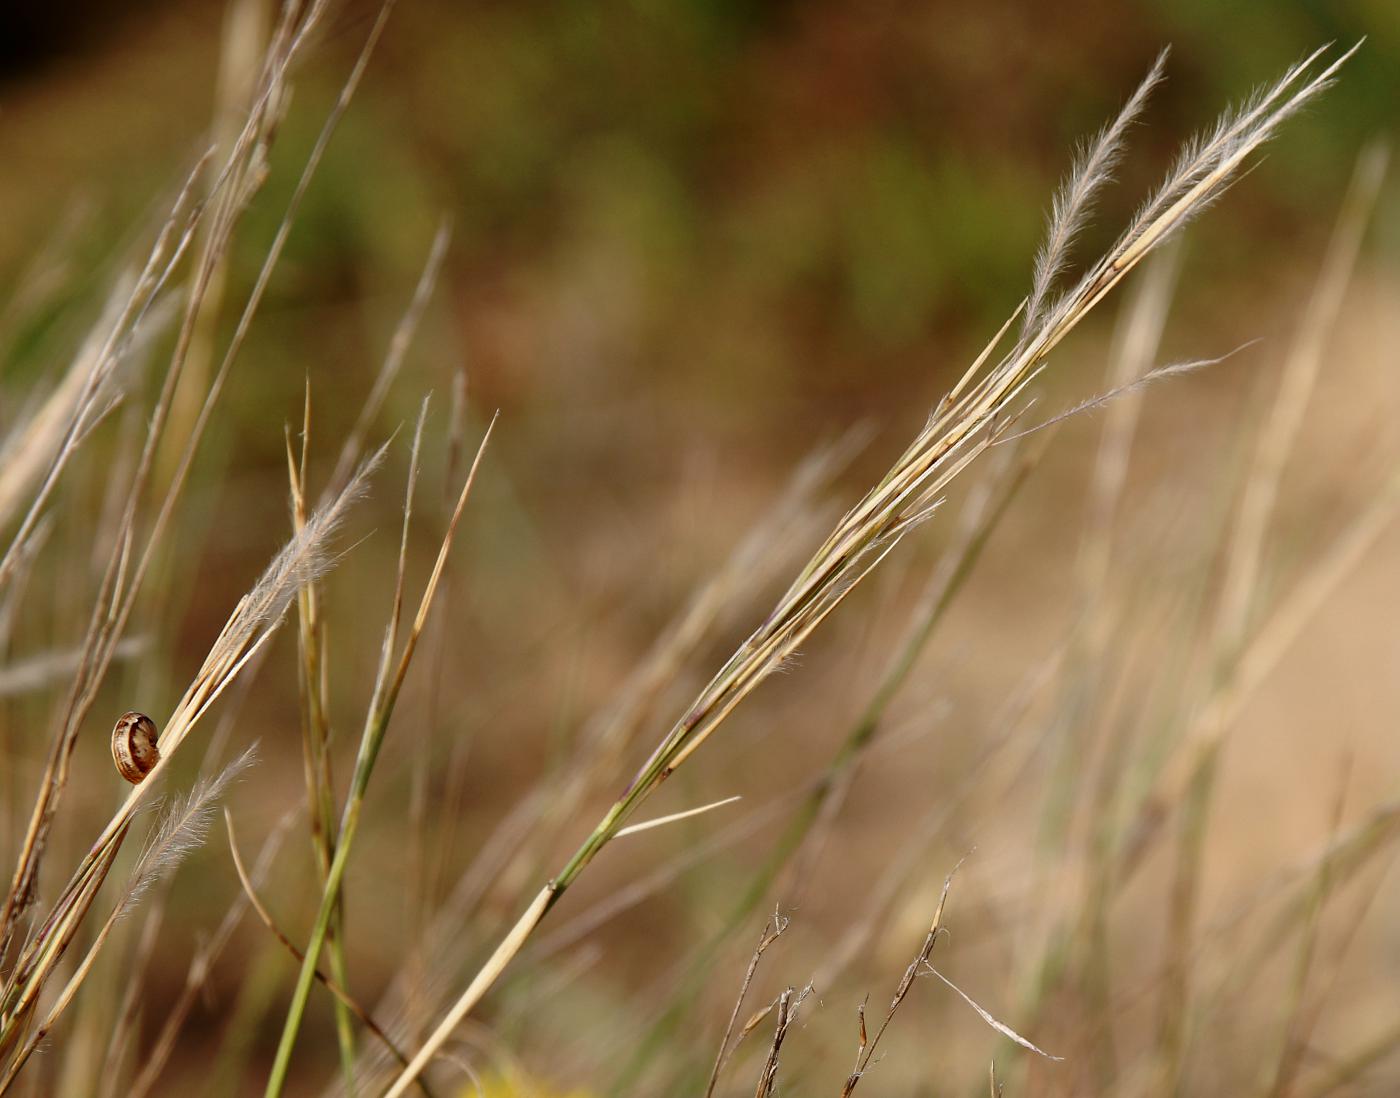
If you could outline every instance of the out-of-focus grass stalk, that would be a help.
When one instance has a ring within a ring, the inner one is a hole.
[[[1286,1098],[1295,1088],[1296,1080],[1308,1048],[1310,1034],[1322,1005],[1322,997],[1309,1004],[1308,991],[1314,972],[1323,918],[1330,898],[1334,895],[1339,882],[1332,877],[1329,861],[1323,859],[1304,893],[1304,913],[1299,922],[1298,943],[1287,990],[1282,1005],[1277,1060],[1272,1080],[1260,1092],[1263,1098]],[[1342,773],[1333,808],[1331,833],[1335,840],[1346,799],[1347,773]]]
[[[329,666],[324,657],[325,622],[322,618],[317,587],[311,583],[298,592],[299,683],[302,706],[303,755],[312,843],[322,890],[326,885],[335,850],[336,802],[329,746]],[[450,238],[447,224],[439,226],[409,305],[396,328],[370,396],[351,436],[345,441],[328,491],[335,491],[358,462],[370,419],[378,412],[391,382],[397,375],[438,278]],[[299,530],[306,520],[306,467],[311,427],[311,399],[308,381],[304,407],[300,461],[294,457],[289,436],[287,454],[294,527]],[[355,1093],[355,1045],[353,1008],[338,995],[335,1000],[337,1036],[348,1095]],[[349,976],[343,941],[343,895],[338,895],[326,936],[333,980],[348,992]]]
[[[179,497],[203,431],[260,296],[260,288],[252,294],[184,449],[174,475],[140,548],[136,533],[137,514],[149,482],[214,264],[226,247],[242,211],[259,185],[292,65],[325,11],[325,0],[315,0],[304,8],[287,5],[268,48],[259,93],[224,165],[209,188],[210,198],[197,202],[191,198],[211,155],[205,155],[188,178],[161,229],[144,268],[104,338],[74,415],[10,548],[26,545],[28,530],[92,419],[91,401],[143,330],[143,325],[206,219],[220,245],[208,247],[191,275],[183,317],[112,538],[109,555],[91,613],[78,668],[57,727],[0,920],[0,959],[5,956],[18,920],[31,902],[52,823],[66,785],[78,732],[94,702]],[[264,266],[260,287],[275,261],[276,246]],[[9,550],[0,565],[0,587],[4,586]],[[285,239],[288,221],[284,220],[278,240]],[[314,166],[308,165],[303,184]]]
[[[1256,630],[1252,631],[1230,679],[1216,684],[1189,725],[1184,741],[1179,744],[1157,776],[1153,789],[1137,804],[1131,824],[1125,828],[1116,854],[1116,876],[1124,884],[1136,873],[1159,838],[1173,807],[1182,801],[1193,763],[1199,759],[1208,728],[1229,728],[1252,697],[1279,664],[1310,621],[1321,611],[1343,580],[1348,577],[1394,521],[1400,502],[1400,469],[1395,469],[1358,514],[1336,535],[1326,549]]]
[[[1374,144],[1360,155],[1313,293],[1285,363],[1275,402],[1263,427],[1251,469],[1247,475],[1228,548],[1226,568],[1212,638],[1216,682],[1230,682],[1236,674],[1256,602],[1266,540],[1286,463],[1296,444],[1329,340],[1337,319],[1386,170],[1388,151]],[[1222,721],[1202,728],[1182,808],[1170,905],[1167,978],[1160,1008],[1160,1052],[1165,1092],[1175,1092],[1184,1072],[1191,969],[1190,958],[1213,791],[1229,726]]]
[[[0,1080],[0,1094],[5,1094],[29,1058],[73,1000],[118,921],[138,902],[142,894],[159,878],[170,873],[189,852],[202,844],[206,834],[213,804],[229,783],[252,762],[253,748],[211,780],[196,783],[187,797],[176,800],[147,849],[143,852],[124,891],[95,935],[85,954],[45,1015],[22,1046],[10,1059]]]
[[[16,960],[0,997],[0,1052],[14,1048],[44,987],[87,914],[138,810],[160,784],[160,779],[187,737],[278,629],[298,585],[330,564],[328,544],[352,503],[358,499],[374,460],[365,464],[342,493],[315,513],[304,530],[280,551],[250,591],[242,597],[211,646],[207,657],[162,729],[159,740],[159,760],[142,782],[131,790],[56,899],[51,912]]]
[[[341,883],[357,831],[363,801],[400,692],[438,588],[455,535],[496,420],[489,425],[475,455],[442,540],[439,553],[396,662],[394,655],[401,615],[413,494],[418,471],[423,421],[421,416],[413,443],[399,560],[399,570],[389,624],[386,630],[380,666],[367,716],[325,886],[266,1087],[268,1098],[281,1093],[319,959],[340,894]]]
[[[1090,482],[1083,530],[1076,559],[1077,608],[1058,685],[1059,694],[1051,727],[1058,741],[1052,754],[1038,839],[1037,892],[1045,895],[1065,888],[1061,868],[1075,807],[1081,804],[1083,779],[1092,731],[1090,700],[1106,678],[1113,615],[1109,597],[1117,519],[1144,393],[1132,391],[1109,406],[1100,438]],[[1147,375],[1157,359],[1180,267],[1179,240],[1151,258],[1129,296],[1116,328],[1108,359],[1107,383],[1112,390],[1131,385]],[[1096,933],[1104,913],[1100,905],[1110,886],[1097,842],[1092,843],[1084,904],[1078,920],[1041,917],[1043,941],[1035,944],[1040,954],[1020,995],[1019,1016],[1036,1020],[1066,974],[1067,956],[1078,932]],[[1099,1063],[1111,1057],[1110,1042],[1104,1041],[1094,1050]],[[1109,796],[1106,777],[1095,791],[1101,801]],[[1057,910],[1053,902],[1045,905],[1047,913]]]
[[[1287,942],[1291,931],[1305,924],[1317,882],[1325,880],[1334,891],[1359,874],[1400,840],[1400,797],[1382,804],[1328,842],[1323,850],[1303,864],[1292,877],[1302,883],[1254,938],[1255,945],[1233,967],[1219,997],[1225,997],[1256,978],[1267,963]]]
[[[446,980],[466,961],[474,942],[461,932],[488,888],[504,879],[531,881],[542,871],[543,848],[558,841],[560,831],[585,799],[606,787],[661,698],[683,670],[689,658],[728,624],[735,606],[744,606],[798,557],[793,547],[811,543],[826,528],[819,497],[864,441],[864,432],[849,432],[834,444],[820,447],[801,462],[774,503],[715,572],[680,609],[633,670],[607,706],[587,722],[557,784],[543,778],[494,828],[433,916],[429,928],[413,946],[424,965],[402,967],[380,1003],[384,1018],[399,1013],[415,1018],[414,998],[429,1006],[446,994]],[[460,798],[447,795],[444,811],[450,815]],[[366,1077],[382,1065],[370,1063],[361,1070]]]
[[[320,883],[324,889],[334,855],[335,797],[329,750],[330,730],[327,712],[328,670],[323,658],[324,624],[321,618],[316,584],[307,582],[298,591],[298,670],[304,770],[311,841]],[[308,512],[304,488],[311,427],[311,400],[308,380],[305,398],[299,462],[293,455],[290,435],[287,439],[287,457],[294,533],[305,528]],[[338,998],[334,1001],[337,1038],[348,1095],[354,1093],[355,1042],[354,1019],[346,1004]],[[343,904],[337,901],[328,930],[328,950],[333,977],[341,987],[349,985],[342,929]]]
[[[1330,1062],[1311,1085],[1299,1088],[1298,1093],[1304,1098],[1327,1098],[1332,1095],[1353,1093],[1352,1084],[1371,1068],[1394,1052],[1400,1045],[1400,1023],[1390,1026],[1350,1055]]]
[[[662,741],[619,799],[556,876],[543,887],[389,1090],[387,1098],[400,1096],[505,969],[545,915],[647,797],[718,728],[738,704],[789,657],[909,530],[931,515],[945,486],[1002,433],[1022,391],[1044,366],[1048,355],[1142,258],[1221,193],[1238,169],[1286,118],[1326,87],[1352,50],[1291,91],[1321,54],[1320,50],[1289,70],[1277,84],[1225,119],[1207,138],[1188,146],[1179,163],[1112,248],[1069,290],[1028,322],[1015,346],[990,372],[981,372],[995,341],[938,406],[925,427],[875,488],[839,523],[765,621],[730,658]],[[1097,179],[1076,188],[1062,220],[1082,217],[1078,195],[1092,196]],[[1161,58],[1123,114],[1131,118],[1160,74]],[[1123,128],[1114,123],[1100,139],[1116,143]],[[1106,158],[1090,157],[1084,162],[1100,166]]]
[[[775,881],[807,842],[818,825],[838,805],[853,778],[856,767],[881,730],[889,704],[897,697],[944,615],[972,573],[987,543],[1038,462],[1041,447],[1021,457],[1002,483],[987,486],[968,501],[966,526],[951,546],[928,583],[911,616],[904,637],[867,704],[836,751],[798,806],[760,868],[753,874],[722,921],[692,955],[671,1002],[636,1042],[611,1089],[616,1092],[628,1092],[655,1057],[661,1054],[712,971],[716,956],[769,896]]]

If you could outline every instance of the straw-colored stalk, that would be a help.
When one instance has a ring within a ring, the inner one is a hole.
[[[267,1087],[269,1098],[282,1090],[323,945],[340,898],[341,884],[358,829],[363,802],[399,696],[443,576],[449,554],[495,421],[487,428],[466,477],[446,529],[433,568],[401,648],[397,643],[403,607],[408,536],[426,406],[415,433],[405,504],[398,573],[388,627],[385,632],[380,665],[359,746],[355,766],[334,845],[334,855],[323,886],[320,904],[289,1007]]]
[[[1174,170],[1111,249],[1040,316],[1031,315],[1017,344],[989,370],[984,369],[1014,316],[938,406],[923,429],[876,487],[840,522],[769,615],[718,672],[661,742],[624,792],[555,877],[543,887],[387,1092],[388,1098],[401,1096],[506,968],[553,905],[659,785],[711,736],[743,699],[784,663],[904,535],[931,515],[947,485],[995,440],[1017,413],[1019,396],[1046,364],[1048,356],[1145,256],[1220,195],[1248,158],[1292,114],[1326,87],[1351,51],[1304,81],[1323,51],[1318,50],[1237,111],[1228,113],[1211,133],[1187,146]],[[1072,180],[1067,191],[1088,197],[1068,204],[1076,218],[1093,197],[1094,180]],[[1080,169],[1103,176],[1112,157],[1092,153],[1081,160]],[[1114,124],[1098,140],[1117,146],[1125,127]],[[1123,114],[1130,118],[1142,105],[1146,93],[1133,96]],[[1160,60],[1144,83],[1150,87],[1160,76]],[[1053,255],[1041,268],[1055,270],[1060,263]],[[1057,225],[1052,225],[1051,240],[1066,238]]]
[[[53,970],[82,923],[139,809],[149,801],[167,767],[196,726],[277,630],[299,586],[326,570],[333,563],[328,544],[354,501],[363,493],[367,477],[378,459],[377,455],[359,469],[343,493],[312,515],[305,527],[278,554],[252,589],[240,600],[213,643],[204,662],[163,727],[159,740],[159,760],[141,783],[133,787],[58,896],[51,911],[13,966],[0,1001],[0,1051],[14,1047]]]

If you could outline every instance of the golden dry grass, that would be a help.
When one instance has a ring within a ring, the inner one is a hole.
[[[236,243],[262,208],[301,67],[338,25],[325,4],[292,5],[264,24],[253,0],[235,5],[225,36],[225,90],[209,147],[90,310],[92,333],[6,389],[0,496],[0,638],[5,650],[6,850],[16,861],[0,927],[0,1091],[116,1094],[205,1086],[213,1092],[638,1093],[983,1088],[1045,1094],[1385,1093],[1400,1006],[1382,970],[1395,898],[1384,874],[1400,824],[1387,728],[1383,553],[1397,499],[1392,433],[1376,402],[1375,353],[1354,345],[1375,280],[1363,258],[1387,163],[1381,145],[1362,148],[1327,247],[1306,258],[1270,340],[1223,355],[1257,333],[1230,309],[1181,365],[1166,365],[1176,301],[1203,278],[1172,238],[1257,162],[1259,148],[1334,81],[1350,52],[1313,53],[1190,143],[1100,258],[1083,264],[1072,251],[1164,69],[1161,56],[1118,117],[1086,144],[1061,188],[1024,300],[894,459],[885,426],[816,451],[782,491],[748,484],[749,499],[663,487],[642,536],[598,494],[574,521],[596,539],[553,545],[511,483],[528,445],[477,401],[448,354],[449,394],[428,400],[410,354],[431,321],[452,244],[442,221],[387,333],[375,378],[352,395],[307,379],[299,402],[261,420],[278,474],[206,457],[240,388],[269,393],[248,353],[318,175],[393,8],[351,26],[364,44],[277,204],[251,277],[237,277]],[[93,767],[106,712],[138,703],[161,724],[159,766],[111,807],[115,779]],[[201,558],[207,533],[235,525],[271,564],[244,580]],[[291,497],[281,533],[243,522],[237,495]],[[694,593],[654,597],[665,551],[691,554]],[[208,825],[218,800],[261,851],[249,868]],[[1112,331],[1084,320],[1133,274]],[[1100,386],[1054,374],[1094,358],[1107,364]],[[657,469],[674,468],[676,449],[638,429]],[[419,410],[411,430],[384,425],[404,403]],[[196,859],[202,898],[180,870]]]

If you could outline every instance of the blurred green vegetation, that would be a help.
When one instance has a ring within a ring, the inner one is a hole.
[[[347,302],[382,301],[387,325],[441,215],[456,230],[449,279],[462,346],[483,400],[506,405],[579,365],[563,356],[601,358],[597,368],[668,389],[698,412],[778,402],[799,424],[828,422],[823,409],[907,383],[962,359],[1022,294],[1043,214],[1075,143],[1109,116],[1163,45],[1174,46],[1169,75],[1085,253],[1113,232],[1180,140],[1283,65],[1328,40],[1370,39],[1324,104],[1297,122],[1221,217],[1231,225],[1208,244],[1232,270],[1318,240],[1325,224],[1316,206],[1339,195],[1356,148],[1369,136],[1394,132],[1400,92],[1400,12],[1391,2],[1219,4],[1205,0],[1120,5],[741,3],[462,4],[403,0],[360,102],[345,123],[295,231],[268,313],[283,309],[256,348],[271,402],[326,350],[327,318]],[[0,235],[0,272],[10,286],[78,191],[91,195],[114,234],[86,247],[115,249],[189,156],[208,114],[209,90],[190,77],[217,57],[217,3],[146,6],[47,66],[31,65],[10,80],[0,132],[49,131],[46,160],[9,155],[0,169],[0,192],[17,215]],[[338,14],[298,93],[268,192],[241,244],[237,284],[251,278],[321,115],[374,9],[358,0]],[[1400,208],[1391,193],[1380,218],[1382,240],[1400,240]],[[30,359],[22,339],[11,362]]]

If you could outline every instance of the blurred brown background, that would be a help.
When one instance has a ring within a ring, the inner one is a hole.
[[[202,455],[177,541],[188,572],[147,623],[155,645],[112,691],[113,714],[138,687],[150,711],[169,708],[224,616],[286,530],[283,424],[300,422],[303,384],[314,394],[313,483],[329,474],[443,217],[453,232],[441,281],[377,433],[385,438],[434,393],[418,577],[442,527],[445,423],[454,377],[465,376],[473,438],[496,408],[502,415],[454,568],[445,628],[412,680],[347,889],[357,988],[369,1003],[407,954],[399,870],[415,760],[425,759],[440,892],[526,788],[551,773],[591,714],[606,706],[654,638],[767,509],[805,454],[861,423],[874,433],[830,494],[838,508],[858,498],[1025,293],[1046,210],[1077,142],[1110,118],[1166,44],[1168,72],[1079,256],[1105,247],[1190,133],[1323,42],[1369,39],[1322,102],[1288,125],[1260,164],[1189,232],[1162,361],[1220,355],[1258,336],[1262,341],[1214,369],[1154,388],[1147,401],[1123,515],[1121,592],[1208,589],[1222,507],[1320,261],[1358,151],[1400,122],[1400,10],[1391,0],[1315,3],[1052,4],[633,2],[574,5],[402,1],[312,189]],[[66,359],[103,286],[203,144],[216,106],[224,5],[110,2],[7,6],[0,65],[0,289],[16,294],[34,257],[57,240],[71,253],[70,277],[4,339],[0,407],[8,425],[24,392]],[[920,816],[969,782],[1007,699],[1073,626],[1073,563],[1101,415],[1066,424],[896,706],[899,727],[920,734],[869,758],[799,895],[773,895],[795,921],[769,981],[801,984],[830,954]],[[1245,712],[1217,790],[1203,908],[1218,919],[1398,791],[1400,542],[1392,530],[1368,554]],[[1013,1027],[1042,906],[1053,909],[1060,866],[1038,846],[1054,752],[1031,750],[1012,780],[972,793],[924,848],[885,924],[793,1042],[793,1093],[838,1090],[855,1043],[854,1004],[883,1002],[917,945],[946,872],[964,855],[945,970]],[[777,822],[730,844],[551,964],[530,967],[489,1006],[514,1072],[511,1092],[607,1094],[651,1018],[665,973],[722,918]],[[816,774],[861,710],[954,521],[957,500],[836,618],[793,673],[768,686],[658,802],[658,813],[742,792],[734,817],[771,803]],[[1286,486],[1271,561],[1280,590],[1305,569],[1395,466],[1400,193],[1391,173]],[[346,544],[366,536],[327,583],[345,773],[388,604],[405,446],[400,443]],[[1346,941],[1309,1065],[1346,1050],[1400,1016],[1400,893],[1379,871],[1327,940]],[[338,8],[301,76],[271,170],[229,269],[230,300],[245,295],[316,133],[377,10],[357,1]],[[885,1093],[952,1093],[1007,1047],[932,980],[918,987],[870,1084]],[[262,740],[259,770],[230,799],[252,843],[300,793],[294,659],[285,637],[245,703],[237,738]],[[207,1058],[228,1053],[227,1023],[255,966],[268,988],[252,1062],[273,1045],[291,964],[250,924],[224,961],[169,1078],[190,1093]],[[152,972],[151,1016],[182,982],[187,955],[237,891],[219,835],[176,882],[164,928],[171,963]],[[610,850],[560,920],[706,840],[732,820],[715,815]],[[1168,857],[1114,908],[1124,986],[1151,988]],[[1276,993],[1253,992],[1210,1039],[1194,1093],[1222,1093],[1257,1069],[1219,1050],[1267,1044]],[[1051,412],[1101,388],[1117,300],[1057,355],[1040,401]],[[752,943],[745,931],[664,1060],[710,1057]],[[691,662],[655,715],[651,740],[765,609],[774,582]],[[266,894],[295,941],[315,908],[303,851],[292,842]],[[330,1012],[314,1002],[297,1067],[307,1094],[334,1069]],[[1171,611],[1143,598],[1133,652],[1189,646]],[[107,804],[104,728],[78,748],[86,797]],[[59,542],[80,545],[92,508],[74,499],[55,515]],[[1370,1065],[1354,1093],[1395,1094],[1400,1061]],[[1084,1041],[1043,1018],[1030,1039],[1069,1055]],[[6,851],[27,803],[22,766],[7,789]],[[61,592],[43,643],[72,644]],[[1122,1006],[1130,1035],[1148,1029],[1145,991]],[[1039,1064],[1018,1094],[1076,1078]],[[44,714],[42,699],[20,699],[11,720]],[[1118,703],[1128,722],[1157,701]],[[665,1071],[634,1092],[667,1093]],[[571,850],[591,816],[555,844]]]

